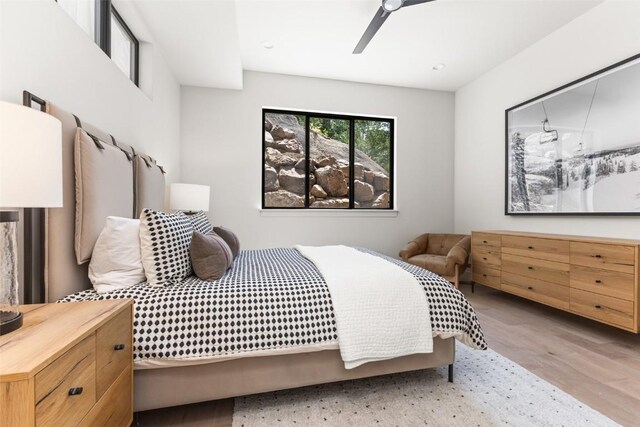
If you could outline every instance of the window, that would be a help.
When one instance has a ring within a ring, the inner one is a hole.
[[[133,82],[138,86],[139,64],[139,42],[117,11],[112,5],[110,0],[56,0],[62,8],[100,47]]]
[[[393,209],[393,151],[394,119],[263,109],[263,208],[332,209]]]

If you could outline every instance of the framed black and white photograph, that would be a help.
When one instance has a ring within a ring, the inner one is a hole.
[[[640,54],[506,110],[506,182],[505,215],[640,215]]]

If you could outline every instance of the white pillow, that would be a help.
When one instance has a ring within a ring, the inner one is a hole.
[[[108,216],[105,226],[99,236],[95,246],[89,266],[89,277],[95,290],[99,293],[103,293],[118,289],[126,288],[145,281],[145,276],[141,256],[139,231],[141,222],[137,219]]]

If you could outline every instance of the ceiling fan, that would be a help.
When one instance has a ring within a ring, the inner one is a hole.
[[[389,16],[392,13],[404,7],[427,3],[436,0],[382,0],[382,4],[374,16],[355,48],[352,54],[358,54],[362,53],[368,44]]]

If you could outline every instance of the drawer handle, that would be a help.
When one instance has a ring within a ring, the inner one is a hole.
[[[114,346],[114,350],[116,351],[123,350],[125,348],[125,344],[117,344]]]
[[[598,254],[594,255],[595,258],[602,258],[602,255]]]
[[[487,240],[483,240],[483,243],[486,244],[489,242]]]
[[[598,279],[594,281],[596,282],[594,283],[598,284],[602,283],[602,281]]]
[[[529,290],[533,290],[533,287],[529,286],[528,288]]]
[[[532,266],[528,266],[529,271],[530,270],[533,270],[533,267]]]
[[[484,258],[482,259],[486,261],[488,259],[486,257],[482,257]]]
[[[602,308],[601,305],[595,305],[596,310],[597,309],[601,309]]]
[[[73,396],[82,394],[83,390],[83,387],[74,387],[70,389],[68,393],[69,396]]]
[[[483,274],[483,277],[487,277],[487,274]]]
[[[528,249],[533,250],[534,249],[533,246],[528,246]]]

